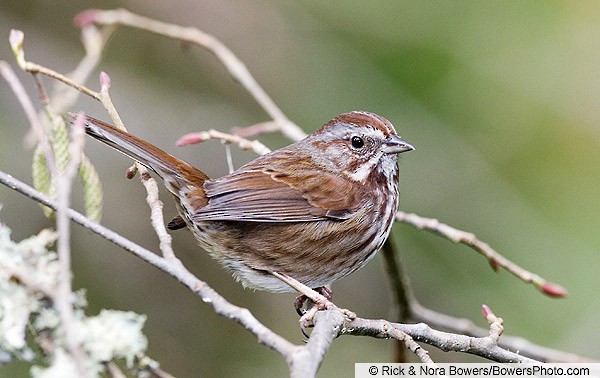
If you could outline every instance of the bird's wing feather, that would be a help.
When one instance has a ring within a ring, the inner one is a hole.
[[[209,200],[208,205],[199,209],[193,217],[194,221],[213,220],[279,222],[299,222],[337,219],[341,220],[349,218],[357,209],[360,201],[361,191],[353,190],[342,177],[321,169],[316,169],[303,160],[295,159],[294,168],[280,166],[281,159],[270,160],[271,164],[267,164],[261,159],[241,168],[237,171],[220,179],[207,181],[203,186]]]

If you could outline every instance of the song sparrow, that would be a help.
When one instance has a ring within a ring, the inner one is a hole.
[[[190,227],[203,248],[233,273],[234,277],[247,287],[275,292],[286,292],[294,290],[268,272],[276,272],[287,275],[312,288],[322,288],[364,266],[382,246],[389,234],[398,205],[398,177],[397,154],[415,149],[398,136],[393,126],[387,119],[369,112],[354,111],[337,116],[305,139],[260,157],[219,179],[211,179],[203,172],[132,135],[93,118],[87,118],[85,124],[87,134],[113,147],[156,172],[176,199],[180,215],[168,225],[172,229]]]

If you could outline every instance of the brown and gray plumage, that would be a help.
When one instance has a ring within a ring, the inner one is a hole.
[[[268,273],[274,271],[290,276],[312,288],[326,286],[365,265],[381,247],[389,235],[398,203],[398,176],[397,153],[413,150],[412,146],[397,136],[395,129],[389,121],[373,113],[354,111],[337,116],[307,138],[258,158],[221,178],[211,179],[203,172],[132,135],[93,118],[87,118],[85,125],[88,134],[127,155],[156,172],[176,199],[180,215],[168,225],[173,229],[186,225],[193,231],[201,246],[226,267],[244,286],[276,292],[292,291],[291,287]]]

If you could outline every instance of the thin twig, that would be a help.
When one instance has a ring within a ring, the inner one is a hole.
[[[267,133],[276,132],[279,130],[278,124],[274,121],[265,121],[267,122],[262,122],[252,125],[244,127],[235,127],[231,130],[233,134],[244,138],[254,137],[263,134]]]
[[[111,81],[110,76],[106,72],[102,71],[99,76],[100,85],[101,85],[100,97],[100,101],[107,111],[108,112],[116,127],[122,130],[126,131],[124,124],[113,103],[109,92]]]
[[[389,331],[391,336],[398,342],[403,344],[410,350],[424,363],[434,364],[434,362],[429,355],[428,351],[421,347],[411,336],[400,330],[396,328]]]
[[[316,304],[324,305],[326,309],[333,309],[337,307],[324,296],[311,288],[303,284],[292,277],[278,272],[269,272],[274,276],[294,289],[303,294],[309,299]]]
[[[259,141],[255,139],[251,141],[240,136],[221,132],[217,130],[211,129],[210,130],[186,134],[176,141],[176,146],[185,146],[202,142],[213,139],[219,140],[236,145],[243,150],[250,150],[259,155],[264,155],[272,151]]]
[[[21,105],[30,124],[34,134],[44,153],[49,169],[52,169],[56,166],[53,152],[48,139],[44,137],[45,133],[44,128],[41,122],[30,98],[16,75],[8,63],[4,61],[0,61],[0,72],[6,81],[7,81]]]
[[[159,247],[164,257],[171,259],[177,259],[172,248],[172,238],[165,226],[163,212],[163,203],[159,197],[159,191],[157,183],[150,175],[146,167],[139,163],[135,163],[141,181],[145,188],[147,193],[146,200],[151,210],[151,223],[159,239]],[[116,127],[122,130],[127,131],[118,112],[111,99],[109,91],[111,83],[110,76],[105,72],[101,72],[99,78],[101,87],[100,96],[100,101],[108,112]]]
[[[24,71],[34,74],[42,74],[46,76],[51,77],[96,99],[99,100],[99,93],[92,91],[75,81],[53,70],[35,63],[27,61],[22,47],[24,39],[24,35],[22,31],[13,29],[10,33],[9,41],[12,49],[20,68]]]
[[[476,238],[474,234],[454,228],[435,219],[422,217],[417,215],[398,211],[395,219],[400,222],[409,224],[418,229],[434,232],[455,243],[459,243],[467,245],[488,259],[488,261],[493,270],[497,270],[503,268],[511,273],[524,282],[532,284],[543,293],[553,297],[565,297],[568,291],[559,285],[548,281],[533,273],[522,268],[498,253],[486,243]]]
[[[88,10],[79,14],[76,18],[76,24],[83,26],[91,24],[89,23],[108,25],[122,25],[137,28],[199,46],[210,51],[223,63],[235,80],[239,82],[254,98],[257,102],[279,126],[279,130],[290,139],[296,140],[303,139],[306,135],[298,126],[291,122],[257,82],[243,63],[231,50],[215,37],[192,27],[186,27],[162,22],[132,13],[124,9],[115,10]]]
[[[157,366],[155,367],[151,367],[147,369],[156,377],[159,378],[174,378],[174,376],[167,372],[161,369],[161,368]]]
[[[60,274],[58,276],[58,287],[53,297],[54,303],[61,319],[65,334],[66,345],[75,362],[81,376],[87,376],[84,361],[84,354],[78,333],[73,305],[71,258],[70,240],[71,236],[68,212],[70,205],[72,182],[77,172],[84,143],[83,118],[80,114],[75,121],[70,145],[70,159],[65,171],[60,173],[57,168],[55,179],[57,190],[56,224],[58,236],[57,243],[57,251]]]
[[[388,278],[392,286],[392,290],[395,295],[394,297],[399,314],[399,322],[405,323],[411,320],[412,316],[411,304],[414,298],[408,277],[403,271],[400,263],[397,257],[397,252],[395,247],[393,234],[390,234],[389,239],[385,242],[381,252],[385,263],[385,267]]]
[[[384,267],[391,285],[398,313],[397,321],[401,323],[408,323],[412,318],[412,310],[411,305],[413,298],[412,292],[408,276],[402,272],[402,268],[399,261],[394,241],[393,233],[390,234],[383,247],[381,252],[384,260]],[[407,362],[406,346],[414,352],[413,348],[407,344],[406,340],[401,340],[397,339],[394,348],[394,362],[400,363]]]
[[[101,32],[94,25],[90,25],[81,29],[81,40],[86,53],[74,70],[66,76],[72,79],[73,82],[84,83],[96,67],[101,59],[103,50],[111,35],[115,28],[111,27],[104,28]],[[70,86],[66,86],[59,82],[57,82],[51,97],[53,106],[57,113],[61,114],[66,112],[76,101],[79,93],[71,90]]]
[[[72,303],[72,293],[71,284],[72,276],[70,260],[70,237],[69,220],[66,212],[69,206],[72,179],[77,169],[81,154],[81,149],[83,145],[83,134],[75,133],[76,137],[72,147],[71,160],[65,172],[60,172],[56,165],[54,155],[47,135],[30,100],[20,82],[10,67],[6,62],[0,62],[0,69],[21,103],[30,123],[31,127],[44,151],[48,167],[56,183],[58,195],[56,221],[58,235],[57,246],[57,251],[60,271],[58,285],[52,296],[53,301],[59,314],[64,331],[67,348],[72,356],[80,376],[85,376],[84,355],[79,342]],[[10,39],[15,39],[14,32]]]
[[[105,364],[108,373],[111,378],[127,378],[126,376],[121,370],[118,366],[118,365],[111,361],[109,361],[109,362]]]
[[[504,331],[503,323],[503,319],[496,316],[492,311],[489,306],[483,304],[482,308],[482,312],[484,317],[490,326],[489,329],[489,338],[496,343],[497,343],[501,336]]]
[[[164,223],[163,210],[164,205],[159,196],[159,191],[157,183],[150,175],[145,167],[138,165],[138,169],[140,170],[140,179],[146,190],[147,194],[146,199],[151,211],[151,223],[159,239],[159,247],[164,258],[177,259],[172,247],[172,236],[168,233]]]
[[[451,332],[468,336],[482,337],[489,334],[489,330],[477,326],[469,319],[458,318],[423,307],[414,296],[407,274],[403,274],[393,239],[388,239],[382,251],[388,278],[392,286],[392,290],[395,295],[396,302],[401,303],[400,310],[400,323],[405,323],[411,320],[425,323],[434,328],[441,329]],[[504,335],[498,341],[498,345],[507,350],[517,350],[523,355],[532,359],[544,362],[597,362],[596,360],[538,345],[520,337]]]

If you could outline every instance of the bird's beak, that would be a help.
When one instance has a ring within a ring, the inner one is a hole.
[[[398,136],[393,134],[389,136],[385,144],[384,151],[387,154],[396,154],[416,149],[410,144]]]

